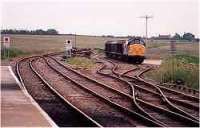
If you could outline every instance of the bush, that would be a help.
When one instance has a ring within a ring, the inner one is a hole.
[[[179,54],[174,57],[180,60],[183,60],[183,58],[186,62],[187,63],[199,64],[199,57],[195,56],[188,55],[184,54]]]
[[[187,55],[176,55],[176,56],[165,59],[162,63],[162,64],[158,70],[153,70],[146,74],[146,76],[158,81],[161,83],[174,83],[179,84],[177,83],[183,84],[189,87],[191,87],[197,89],[199,88],[199,70],[198,57],[195,57]]]
[[[8,57],[11,58],[17,57],[18,56],[28,54],[18,49],[14,48],[10,48],[8,49],[1,49],[1,59],[8,59]]]

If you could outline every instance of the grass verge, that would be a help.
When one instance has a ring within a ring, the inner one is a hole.
[[[29,53],[25,52],[24,52],[16,48],[10,48],[8,49],[1,49],[1,58],[2,60],[12,58],[19,56],[26,55]]]
[[[175,58],[179,60],[183,60],[187,63],[195,64],[199,64],[199,57],[185,54],[179,54],[175,55]]]
[[[90,69],[94,67],[95,63],[94,61],[88,58],[84,57],[74,57],[67,59],[66,62],[71,65],[75,68],[88,69]]]
[[[180,55],[176,55],[173,57],[169,57],[164,60],[158,70],[153,70],[145,74],[145,76],[160,82],[161,83],[171,83],[182,84],[192,88],[199,89],[199,57],[182,54],[178,54]]]

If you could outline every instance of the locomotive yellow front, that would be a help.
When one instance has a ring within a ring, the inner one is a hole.
[[[128,55],[131,56],[144,56],[145,52],[145,46],[140,44],[132,44],[128,46]]]

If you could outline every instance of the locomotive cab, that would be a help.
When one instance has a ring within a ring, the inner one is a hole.
[[[128,42],[128,55],[130,59],[131,60],[132,60],[137,63],[142,63],[144,59],[145,53],[145,45],[146,45],[143,39],[141,38],[131,38],[133,39],[129,39]]]
[[[128,55],[131,56],[144,56],[145,50],[145,44],[143,40],[139,38],[134,38],[134,39],[128,42]]]

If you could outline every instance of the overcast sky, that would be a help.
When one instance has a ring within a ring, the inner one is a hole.
[[[57,29],[61,33],[75,33],[79,34],[100,35],[136,35],[141,36],[145,35],[145,20],[138,17],[148,15],[154,16],[152,20],[151,18],[148,23],[149,32],[149,36],[154,36],[160,34],[170,34],[172,35],[176,32],[183,34],[183,32],[193,32],[197,37],[198,31],[198,24],[199,16],[198,12],[199,6],[198,0],[172,0],[168,1],[164,0],[146,0],[138,1],[140,0],[129,1],[131,0],[121,1],[85,1],[84,2],[78,1],[57,2],[52,0],[42,2],[36,1],[28,2],[22,1],[18,2],[10,1],[4,1],[2,4],[2,29],[9,29],[13,28],[18,29],[44,29],[53,28]]]

